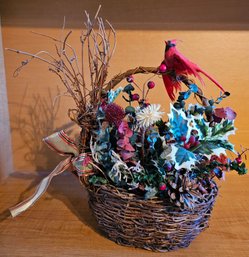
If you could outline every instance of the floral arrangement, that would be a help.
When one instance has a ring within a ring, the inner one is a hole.
[[[213,178],[223,179],[226,171],[235,170],[240,176],[248,172],[242,159],[247,149],[236,152],[233,145],[229,142],[228,137],[235,132],[234,121],[237,114],[229,107],[217,107],[223,100],[229,96],[217,82],[195,64],[183,57],[176,49],[176,40],[166,41],[165,55],[162,63],[157,67],[138,67],[117,75],[108,82],[106,80],[110,61],[115,49],[116,41],[116,33],[111,24],[98,16],[99,9],[92,21],[86,11],[86,18],[85,29],[80,36],[81,50],[81,62],[76,53],[75,49],[67,42],[72,31],[66,34],[63,40],[42,34],[38,35],[52,39],[56,44],[57,58],[44,50],[34,54],[14,49],[7,49],[28,56],[15,71],[14,75],[18,75],[19,71],[34,59],[42,61],[49,65],[49,71],[57,75],[66,88],[65,95],[70,95],[76,103],[76,108],[70,109],[68,113],[70,118],[81,127],[80,142],[77,146],[76,161],[71,157],[63,168],[59,167],[56,174],[60,174],[70,163],[72,169],[77,171],[78,175],[91,186],[107,184],[123,189],[147,199],[157,198],[168,199],[176,206],[182,209],[191,208],[208,194],[214,186]],[[151,80],[141,86],[136,83],[135,76],[139,73],[147,74],[151,73],[162,78],[170,98],[173,102],[170,106],[170,112],[167,117],[158,103],[148,102],[148,96],[157,85]],[[200,72],[212,80],[223,92],[215,99],[209,99],[205,97],[200,89],[190,76],[196,77],[203,83]],[[121,95],[127,106],[123,108],[114,101]],[[234,159],[228,158],[227,150],[236,154]],[[128,82],[121,87],[115,88],[124,78]],[[193,95],[198,103],[194,104],[188,103]],[[86,84],[85,75],[90,77],[90,85]],[[87,75],[85,70],[86,60],[89,67]],[[175,101],[175,93],[180,90],[178,97]],[[182,90],[182,85],[186,85],[186,90]],[[47,185],[43,189],[38,192],[46,191]],[[34,196],[35,201],[40,197]],[[66,140],[72,145],[70,139]]]
[[[108,91],[104,94],[98,107],[96,118],[98,123],[97,129],[93,130],[93,135],[91,141],[91,155],[94,161],[103,171],[89,176],[89,183],[94,184],[113,184],[117,187],[122,187],[133,193],[143,195],[146,200],[153,197],[168,198],[177,206],[184,208],[191,208],[197,200],[208,194],[214,185],[213,180],[214,176],[220,179],[224,178],[226,171],[235,170],[240,175],[246,174],[245,164],[242,160],[243,151],[233,160],[227,157],[226,150],[234,152],[234,147],[228,140],[229,135],[234,134],[234,120],[237,114],[230,108],[217,108],[218,104],[230,94],[222,94],[216,99],[205,99],[208,105],[192,104],[185,104],[186,100],[193,94],[197,94],[199,89],[195,83],[188,85],[188,90],[180,92],[177,101],[170,105],[170,112],[165,122],[163,118],[163,113],[159,104],[149,103],[146,99],[148,93],[152,93],[155,84],[152,80],[147,83],[147,89],[143,88],[141,97],[133,90],[141,88],[136,84],[133,76],[128,76],[127,80],[128,84],[123,88]],[[128,103],[125,110],[114,102],[119,94],[122,94],[123,99]]]

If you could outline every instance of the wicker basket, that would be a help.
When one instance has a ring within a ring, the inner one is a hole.
[[[110,186],[100,186],[88,187],[89,197],[89,205],[92,210],[100,228],[105,232],[110,239],[121,245],[130,246],[161,252],[165,252],[187,247],[196,236],[203,230],[208,227],[208,222],[218,191],[217,185],[214,187],[209,195],[192,210],[181,210],[165,200],[153,199],[149,200],[145,200],[138,196],[127,192],[127,191]]]

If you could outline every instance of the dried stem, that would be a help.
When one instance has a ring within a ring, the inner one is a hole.
[[[78,57],[77,57],[75,49],[69,44],[66,41],[66,46],[72,51],[73,55],[72,59],[76,60],[75,61],[77,71],[77,75],[81,75],[79,68],[78,59]],[[32,31],[30,32],[36,35],[40,35],[39,36],[45,37],[59,43],[63,43],[63,41],[59,40],[54,37],[44,34]]]
[[[82,142],[86,143],[86,139],[89,138],[90,129],[94,127],[96,122],[96,112],[101,99],[103,90],[109,90],[113,88],[124,79],[129,76],[136,74],[151,74],[161,76],[157,67],[145,67],[141,66],[117,75],[106,84],[106,81],[109,64],[116,47],[116,33],[110,22],[104,20],[98,16],[101,7],[100,5],[93,19],[91,19],[89,14],[85,12],[86,17],[85,28],[80,37],[81,45],[81,68],[78,64],[78,59],[75,50],[68,42],[72,31],[67,32],[61,39],[39,33],[34,33],[47,38],[55,42],[56,56],[51,55],[49,52],[43,51],[34,54],[23,51],[8,48],[7,50],[30,57],[21,63],[21,66],[16,69],[15,75],[18,75],[19,71],[26,65],[30,63],[34,58],[49,65],[49,70],[59,77],[64,85],[68,93],[74,100],[76,104],[76,109],[70,109],[68,112],[69,117],[82,127]],[[187,86],[194,83],[185,76],[181,76],[181,81]],[[205,99],[200,88],[196,94],[204,104]],[[88,66],[89,70],[88,75],[84,69],[85,62]],[[86,85],[86,76],[90,77],[90,85]],[[65,18],[62,28],[62,34],[64,34],[65,26]],[[88,88],[92,89],[87,93]],[[46,57],[41,57],[42,54]]]
[[[81,33],[80,39],[81,43],[81,67],[79,67],[79,61],[77,57],[76,52],[72,46],[68,42],[70,36],[72,31],[67,32],[66,35],[61,37],[61,39],[40,33],[32,32],[37,35],[45,37],[55,42],[56,56],[51,55],[49,52],[41,51],[35,54],[23,51],[8,48],[7,50],[24,55],[28,56],[29,58],[23,61],[19,67],[15,71],[14,75],[17,76],[23,67],[30,63],[34,59],[41,61],[49,65],[49,70],[58,76],[75,102],[77,107],[77,112],[78,116],[85,117],[83,113],[89,114],[89,105],[91,110],[96,110],[97,106],[100,101],[102,91],[107,75],[107,70],[116,46],[116,33],[112,26],[108,21],[104,22],[103,19],[98,16],[101,7],[100,5],[93,19],[91,19],[89,14],[85,11],[86,18],[85,27],[85,31]],[[86,81],[84,71],[84,63],[88,62],[90,79],[90,85],[86,85]],[[65,17],[62,28],[62,34],[64,34],[65,26]],[[75,114],[74,116],[75,122],[79,123]],[[111,40],[113,40],[113,46],[111,49]],[[87,54],[87,59],[85,59],[85,51]],[[91,88],[91,93],[86,92]],[[82,126],[86,123],[82,121]]]
[[[15,49],[9,48],[5,48],[5,50],[11,51],[16,53],[19,54],[25,55],[30,57],[32,58],[22,61],[21,66],[20,66],[15,70],[13,75],[16,76],[18,75],[20,70],[26,65],[32,61],[33,59],[37,59],[50,65],[55,67],[56,69],[56,65],[53,62],[48,59],[40,57],[39,55],[43,53],[49,54],[45,51],[40,51],[35,54],[31,54],[31,53]],[[53,59],[53,58],[50,54],[49,56]]]

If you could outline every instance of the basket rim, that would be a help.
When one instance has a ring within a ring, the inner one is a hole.
[[[169,207],[177,210],[186,211],[194,210],[193,209],[189,208],[181,208],[172,204],[168,198],[161,198],[157,197],[157,196],[150,199],[146,199],[142,196],[140,196],[134,193],[130,192],[123,188],[117,187],[113,185],[109,184],[101,185],[102,184],[94,185],[89,185],[89,183],[86,187],[88,192],[93,195],[97,196],[103,194],[103,193],[107,195],[108,194],[114,197],[131,202],[134,202],[142,204],[151,205],[149,204],[156,205],[161,205],[165,207]],[[218,187],[217,185],[213,180],[214,186],[211,190],[211,192],[205,195],[204,196],[202,200],[204,200],[196,203],[196,207],[200,208],[200,207],[208,205],[214,202],[216,197],[218,194]]]

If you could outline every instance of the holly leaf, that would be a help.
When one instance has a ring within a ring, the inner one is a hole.
[[[182,136],[186,136],[187,138],[187,134],[191,134],[190,133],[188,130],[190,126],[190,119],[187,118],[185,112],[182,110],[178,110],[174,108],[172,104],[170,104],[170,114],[168,114],[169,120],[169,125],[170,131],[174,136],[174,137],[177,141],[181,139],[179,138]]]
[[[206,120],[202,118],[200,119],[194,119],[195,126],[196,130],[200,133],[197,135],[199,135],[201,139],[207,137],[208,135],[210,130],[209,123],[205,121]]]
[[[176,145],[171,145],[172,151],[168,154],[167,159],[169,159],[175,162],[175,167],[176,169],[180,169],[184,168],[187,169],[191,169],[191,166],[194,165],[197,160],[195,154],[192,152],[180,146]]]

